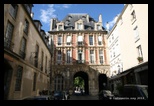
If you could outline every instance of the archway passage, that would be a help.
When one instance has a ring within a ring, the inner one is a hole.
[[[107,85],[107,78],[106,74],[100,74],[99,77],[98,81],[99,79],[99,92],[102,90],[106,89]]]
[[[80,77],[84,80],[84,89],[83,87],[84,91],[84,94],[89,95],[89,88],[88,79],[89,81],[87,73],[83,72],[84,71],[80,71],[76,73],[73,78],[73,82],[75,79],[75,78]],[[74,87],[75,87],[75,86],[74,85]]]

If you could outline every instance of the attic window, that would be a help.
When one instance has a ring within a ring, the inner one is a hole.
[[[72,17],[70,16],[68,17],[69,21]]]
[[[86,17],[84,16],[82,16],[83,21]]]

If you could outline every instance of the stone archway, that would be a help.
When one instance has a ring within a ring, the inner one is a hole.
[[[87,73],[83,71],[78,71],[80,72],[76,72],[74,75],[73,80],[73,82],[76,77],[80,77],[83,78],[85,86],[84,84],[84,86],[85,94],[88,95],[89,95],[89,86],[88,82],[89,82],[88,74]]]

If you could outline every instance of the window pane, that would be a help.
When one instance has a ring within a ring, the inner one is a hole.
[[[91,34],[89,37],[89,44],[92,45],[93,45],[93,36]]]
[[[4,40],[5,41],[4,44],[5,47],[10,48],[11,40],[12,40],[13,30],[14,26],[9,22],[8,22],[6,30],[6,32]]]
[[[24,31],[27,35],[28,31],[29,23],[26,19],[25,21]]]
[[[18,66],[16,79],[15,90],[16,91],[20,91],[21,89],[22,75],[23,71],[23,67],[19,66]]]

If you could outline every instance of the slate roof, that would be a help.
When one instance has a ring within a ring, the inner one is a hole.
[[[76,28],[75,27],[75,22],[79,20],[80,19],[82,19],[84,24],[85,30],[89,28],[94,29],[94,23],[96,23],[96,22],[89,14],[85,13],[71,13],[69,14],[61,21],[64,22],[64,30],[68,30]],[[89,17],[89,23],[87,20],[87,14]],[[53,29],[55,29],[57,27],[55,24]],[[57,22],[61,22],[59,21],[57,20]],[[102,29],[104,29],[103,26]]]
[[[80,19],[82,19],[84,21],[84,25],[90,26],[90,27],[94,28],[94,23],[90,20],[93,20],[95,23],[95,20],[89,16],[89,18],[90,22],[87,22],[87,15],[89,14],[84,14],[80,13],[82,14],[78,13],[80,14],[68,14],[62,21],[62,22],[66,23],[66,20],[68,22],[68,26],[72,26],[75,27],[75,22],[79,20]],[[66,25],[65,23],[64,25]],[[69,19],[69,17],[70,17],[70,18]]]

